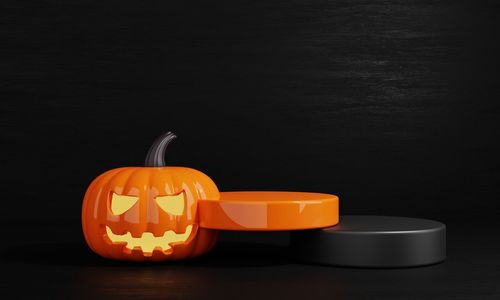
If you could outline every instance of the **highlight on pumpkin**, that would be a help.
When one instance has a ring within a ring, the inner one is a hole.
[[[182,215],[184,210],[184,192],[180,192],[182,193],[176,195],[156,196],[155,200],[159,207],[166,212],[173,215]]]
[[[125,247],[130,250],[133,250],[135,248],[140,248],[144,254],[150,254],[156,249],[160,250],[165,252],[173,247],[169,244],[179,242],[185,242],[189,237],[191,233],[192,229],[192,225],[188,225],[184,233],[177,233],[172,230],[166,231],[162,236],[156,237],[150,232],[144,232],[141,237],[133,237],[130,232],[122,235],[114,234],[110,228],[111,227],[106,226],[106,233],[112,243],[126,243]]]
[[[130,209],[130,208],[136,204],[140,197],[124,195],[120,195],[115,193],[112,193],[111,204],[111,210],[114,215],[120,215],[124,213]]]

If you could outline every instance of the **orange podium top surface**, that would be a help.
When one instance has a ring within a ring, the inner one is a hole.
[[[242,191],[240,192],[221,192],[220,200],[199,200],[198,206],[199,218],[199,226],[203,228],[226,230],[270,231],[308,229],[328,227],[338,223],[338,206],[339,198],[335,195],[319,193],[299,192],[253,191]]]

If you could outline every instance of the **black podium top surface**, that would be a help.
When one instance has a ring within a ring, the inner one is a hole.
[[[339,233],[343,232],[348,233],[375,233],[402,233],[406,232],[436,230],[443,228],[444,224],[433,220],[413,218],[387,216],[340,216],[340,222],[335,226],[324,229],[323,230]]]

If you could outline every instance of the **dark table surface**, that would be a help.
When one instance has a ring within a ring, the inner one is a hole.
[[[231,233],[222,234],[221,241],[212,252],[202,257],[184,262],[153,264],[124,263],[105,260],[93,254],[86,246],[78,222],[62,222],[3,223],[1,227],[3,240],[1,248],[1,263],[3,274],[0,284],[2,293],[21,298],[39,297],[72,299],[76,298],[167,299],[237,298],[242,299],[282,298],[303,299],[500,299],[500,246],[497,229],[500,222],[493,220],[454,219],[446,221],[448,232],[448,259],[443,263],[426,267],[393,269],[371,269],[345,268],[302,264],[287,258],[286,234],[261,234],[257,237],[243,234]]]

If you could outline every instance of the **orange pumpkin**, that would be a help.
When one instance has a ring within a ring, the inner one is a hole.
[[[219,199],[219,192],[214,182],[206,175],[194,169],[182,167],[166,167],[164,161],[164,154],[167,146],[176,136],[169,131],[157,139],[149,150],[146,160],[146,167],[126,167],[114,169],[106,172],[95,179],[88,188],[84,198],[82,210],[82,225],[86,241],[92,250],[103,257],[120,260],[151,261],[179,260],[200,255],[210,250],[217,240],[218,231],[199,227],[197,205],[199,199]]]

